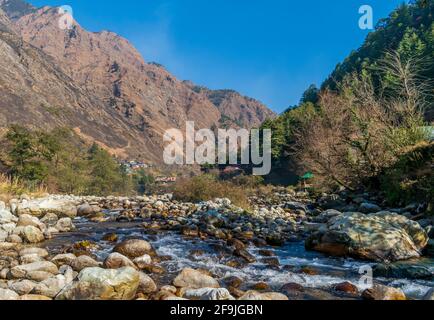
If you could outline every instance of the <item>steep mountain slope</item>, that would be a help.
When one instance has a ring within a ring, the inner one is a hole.
[[[90,141],[97,141],[115,154],[157,162],[161,162],[163,143],[162,134],[169,128],[184,129],[186,121],[195,121],[197,128],[209,128],[223,125],[233,127],[255,127],[268,117],[274,117],[274,113],[257,101],[243,97],[237,93],[225,94],[217,104],[213,91],[209,90],[205,92],[194,90],[195,86],[177,79],[158,64],[147,64],[138,51],[125,39],[111,32],[105,31],[94,33],[86,31],[75,20],[70,30],[62,30],[59,26],[60,13],[57,8],[45,7],[31,10],[21,4],[21,0],[2,1],[2,7],[8,6],[13,23],[7,22],[22,39],[22,46],[39,55],[40,59],[50,61],[50,66],[65,78],[68,86],[74,86],[82,92],[82,98],[92,103],[78,103],[82,107],[87,104],[86,112],[93,115],[90,119],[99,122],[108,128],[113,128],[112,133],[116,138],[99,133],[100,127],[81,125],[80,120],[87,121],[90,117],[80,117],[73,123],[72,118],[65,113],[63,103],[69,101],[56,98],[59,94],[48,87],[32,93],[39,98],[27,99],[21,96],[18,84],[13,92],[17,99],[3,100],[3,104],[8,104],[8,108],[16,110],[13,116],[4,109],[0,111],[1,118],[8,117],[6,123],[15,122],[33,125],[48,126],[44,114],[36,124],[33,113],[21,116],[21,111],[30,104],[37,108],[39,116],[46,113],[34,104],[40,100],[52,100],[46,108],[63,121],[49,121],[49,125],[60,124],[74,127],[78,133]],[[0,74],[0,81],[6,85],[1,89],[4,96],[10,95],[12,77]],[[34,66],[30,63],[20,67],[25,70]],[[23,7],[23,11],[10,9]],[[9,70],[11,76],[18,71]],[[15,36],[14,41],[21,40]],[[60,81],[59,86],[66,84]],[[6,125],[3,120],[0,125]]]
[[[102,103],[78,85],[57,66],[51,58],[40,50],[25,42],[17,35],[10,30],[11,23],[0,9],[0,127],[4,127],[13,123],[17,123],[40,128],[53,128],[57,126],[67,126],[75,129],[90,140],[99,142],[106,145],[115,153],[122,155],[139,155],[143,153],[148,153],[148,159],[158,161],[157,157],[151,152],[155,147],[150,139],[145,139],[141,132],[133,129],[128,126],[120,115],[112,110],[104,108]]]
[[[119,132],[119,140],[125,140],[125,145],[114,144],[109,140],[96,140],[112,149],[131,156],[159,161],[162,153],[162,135],[167,128],[184,129],[186,121],[195,121],[197,128],[210,128],[215,126],[244,127],[249,128],[259,126],[267,117],[274,117],[274,113],[260,103],[233,92],[223,95],[221,101],[216,103],[215,94],[210,89],[205,92],[194,90],[195,86],[177,79],[159,65],[146,63],[137,50],[125,39],[111,32],[105,31],[94,33],[86,31],[75,20],[72,29],[62,31],[58,22],[61,16],[57,8],[44,7],[39,9],[13,11],[14,22],[13,27],[23,40],[46,53],[65,75],[69,76],[77,86],[84,90],[86,95],[97,102],[91,107],[94,112],[115,115],[116,121],[121,121],[127,132]],[[84,137],[90,140],[95,139],[94,133],[82,132]],[[21,3],[21,0],[8,0],[9,8],[15,2]],[[15,121],[22,121],[17,113]],[[77,130],[81,129],[81,125],[77,125]],[[15,7],[24,7],[17,4]]]
[[[197,86],[190,82],[184,82],[196,92],[203,95],[217,107],[224,116],[220,120],[220,125],[227,125],[231,126],[235,121],[235,124],[243,128],[248,127],[261,125],[265,120],[274,118],[275,114],[258,101],[249,97],[244,96],[233,90],[211,90],[202,86]]]
[[[24,1],[20,0],[0,0],[0,6],[2,9],[11,20],[15,20],[21,17],[34,11],[36,8],[34,7],[30,4]]]

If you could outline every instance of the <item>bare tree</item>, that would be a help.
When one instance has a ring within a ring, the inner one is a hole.
[[[397,53],[390,53],[383,62],[381,68],[384,78],[381,82],[379,87],[374,86],[372,78],[364,73],[350,75],[340,85],[339,92],[323,91],[320,96],[320,110],[312,120],[298,131],[296,135],[296,147],[298,158],[305,168],[315,172],[317,176],[317,183],[324,187],[332,187],[338,185],[353,188],[375,176],[394,163],[405,148],[424,139],[424,134],[421,128],[423,124],[423,115],[422,111],[425,103],[424,84],[416,75],[417,70],[413,66],[411,61],[404,63]]]

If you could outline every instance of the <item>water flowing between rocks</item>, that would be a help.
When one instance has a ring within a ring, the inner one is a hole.
[[[208,270],[220,280],[230,276],[235,276],[243,280],[243,288],[250,288],[257,283],[266,282],[272,290],[279,291],[282,286],[288,283],[297,283],[306,288],[323,289],[311,297],[321,299],[340,298],[332,289],[333,285],[348,281],[361,288],[359,271],[362,266],[375,264],[367,262],[341,258],[329,257],[320,253],[305,250],[303,239],[287,242],[281,247],[264,246],[260,248],[250,245],[247,251],[256,258],[256,262],[234,267],[226,265],[232,256],[224,251],[229,251],[225,241],[213,239],[205,239],[185,237],[174,231],[155,230],[145,229],[142,224],[144,219],[137,219],[132,222],[103,222],[97,223],[91,222],[84,218],[77,218],[73,221],[77,229],[73,232],[60,234],[42,244],[52,253],[61,253],[64,248],[80,241],[89,240],[97,243],[99,248],[90,250],[97,260],[102,261],[111,253],[115,243],[103,241],[104,235],[112,233],[118,235],[118,242],[128,238],[137,238],[149,241],[156,250],[159,256],[167,257],[158,264],[166,270],[162,275],[152,275],[158,285],[170,284],[174,277],[185,267],[198,268]],[[394,279],[375,278],[375,280],[393,287],[401,288],[409,298],[419,299],[434,285],[434,280]],[[422,265],[434,272],[434,259],[424,258],[409,263],[415,265]],[[269,255],[278,259],[278,264],[272,265],[263,262],[263,251],[268,251]],[[105,211],[106,215],[116,216],[118,212]]]

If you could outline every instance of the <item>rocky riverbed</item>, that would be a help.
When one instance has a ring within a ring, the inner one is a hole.
[[[384,208],[378,199],[368,194],[354,195],[325,195],[314,199],[305,193],[276,189],[272,195],[251,197],[252,209],[248,212],[234,206],[226,198],[197,204],[177,202],[169,195],[146,197],[95,197],[49,196],[36,200],[25,196],[5,204],[0,202],[0,299],[21,300],[139,299],[144,300],[283,300],[372,299],[379,300],[430,299],[434,297],[434,276],[433,244],[429,237],[433,235],[433,219],[424,214],[425,206],[417,204],[404,208]]]

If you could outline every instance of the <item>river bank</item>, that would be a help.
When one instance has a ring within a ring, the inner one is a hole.
[[[94,197],[50,196],[40,199],[21,198],[12,200],[0,208],[0,299],[141,299],[145,300],[202,299],[222,300],[243,299],[267,300],[394,299],[432,299],[434,263],[432,257],[432,218],[423,216],[424,206],[419,204],[403,208],[385,208],[371,195],[325,195],[314,199],[306,193],[277,189],[272,195],[252,197],[249,212],[234,206],[226,198],[195,204],[176,201],[169,195],[146,197]],[[363,282],[366,269],[373,272],[372,287]]]

